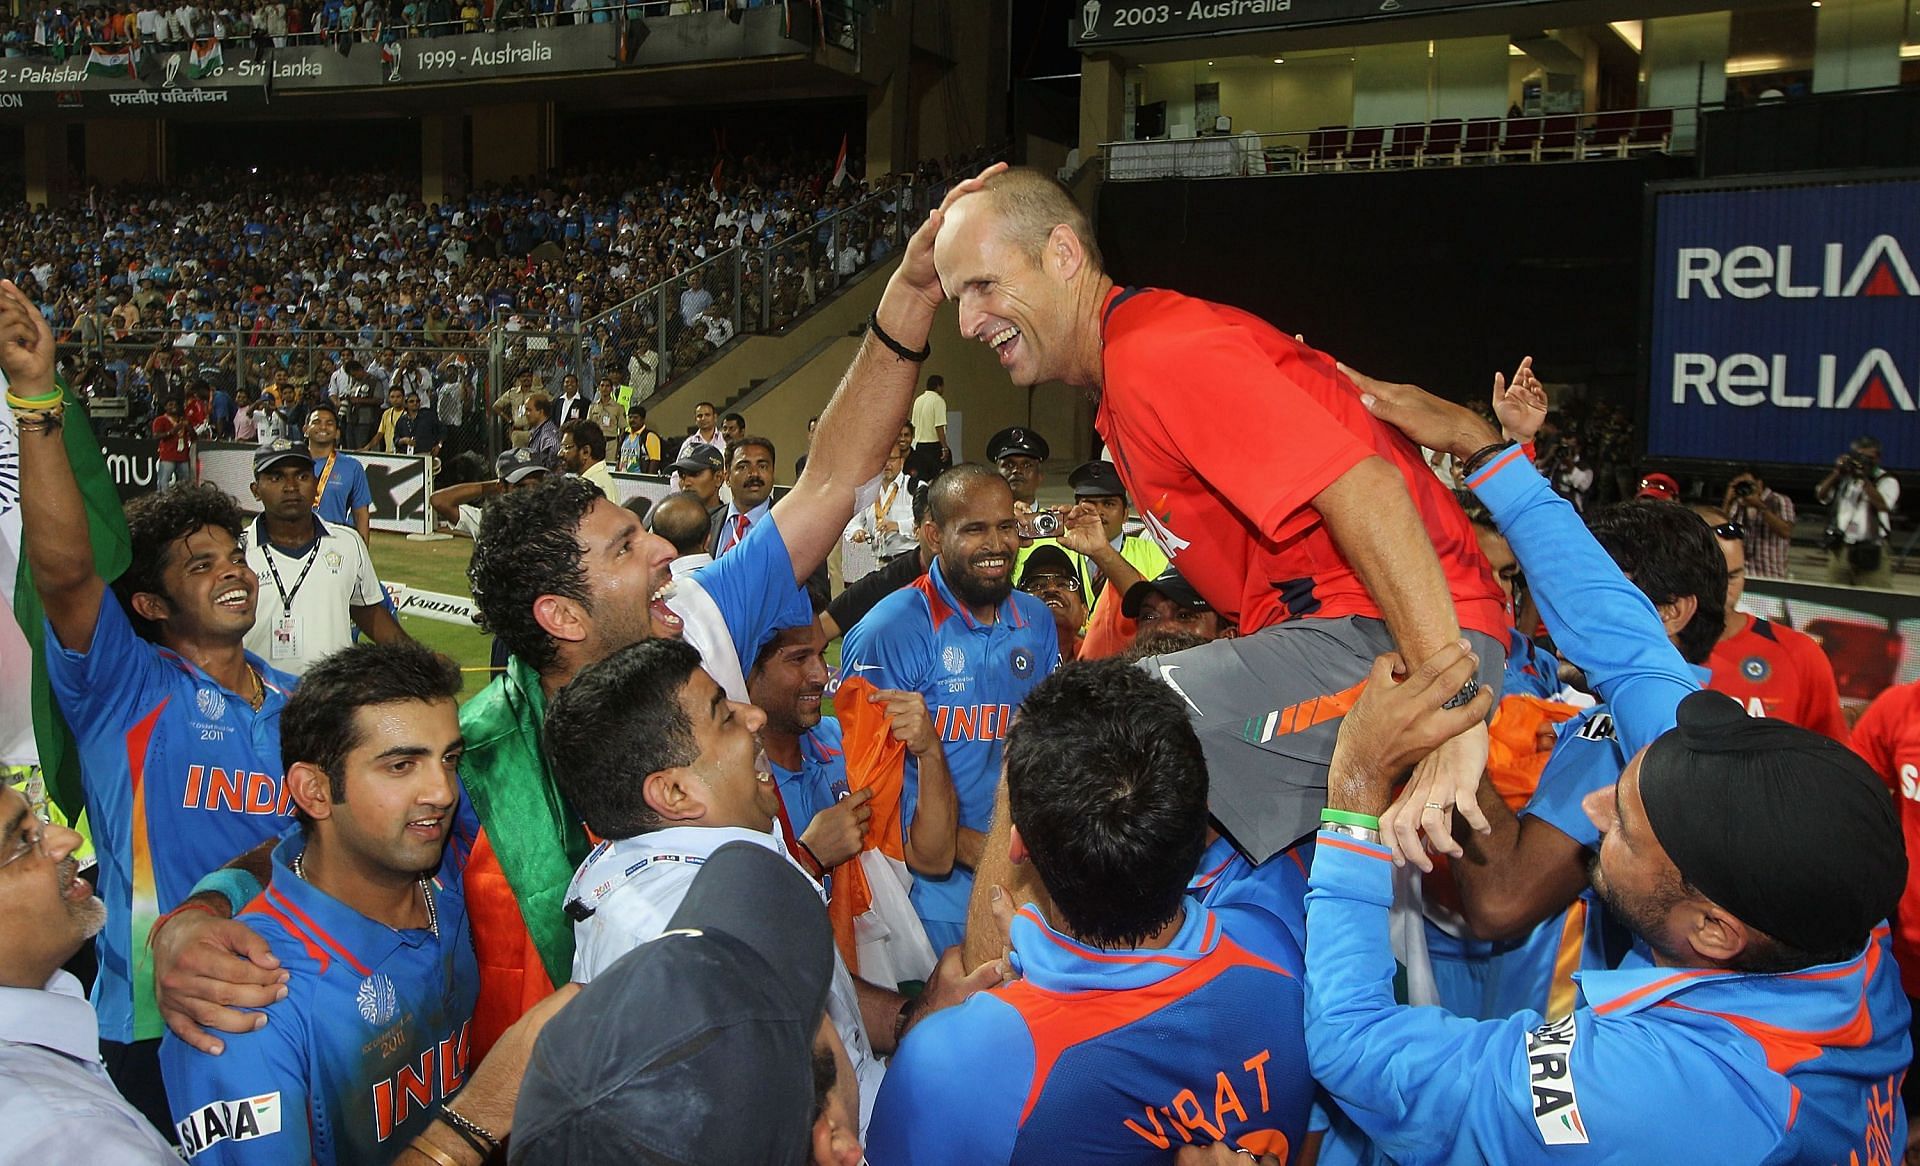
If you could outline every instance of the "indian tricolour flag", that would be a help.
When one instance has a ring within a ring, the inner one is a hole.
[[[11,411],[0,397],[0,592],[13,612],[14,620],[0,620],[0,765],[41,765],[49,794],[71,822],[83,806],[77,749],[53,701],[43,656],[44,618],[22,545],[20,437]],[[70,533],[69,537],[87,537],[92,545],[96,570],[102,578],[112,580],[125,570],[130,560],[129,535],[115,485],[77,396],[62,382],[66,405],[62,437],[68,460],[81,490],[87,514],[87,531]]]
[[[203,79],[221,69],[223,62],[221,43],[217,38],[204,38],[192,42],[188,53],[187,72],[190,79]]]
[[[112,78],[116,77],[137,78],[136,62],[130,46],[125,44],[103,44],[93,46],[89,52],[86,68],[87,75],[91,78]]]

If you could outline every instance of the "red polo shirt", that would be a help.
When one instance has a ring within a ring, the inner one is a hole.
[[[1161,290],[1114,290],[1103,311],[1103,394],[1095,424],[1147,526],[1186,578],[1215,609],[1248,633],[1295,618],[1382,617],[1380,610],[1335,544],[1312,499],[1369,455],[1382,457],[1398,470],[1428,532],[1452,593],[1459,625],[1505,642],[1509,621],[1465,513],[1402,434],[1372,417],[1333,360],[1244,311]]]

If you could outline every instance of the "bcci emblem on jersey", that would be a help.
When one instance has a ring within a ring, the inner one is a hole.
[[[1011,670],[1017,678],[1025,679],[1032,674],[1035,662],[1032,653],[1022,647],[1013,651],[1010,661]]]
[[[1746,658],[1741,662],[1740,669],[1743,676],[1751,682],[1756,683],[1761,683],[1767,680],[1770,674],[1770,664],[1762,657],[1755,656]]]
[[[196,704],[200,713],[210,721],[218,721],[223,717],[226,709],[226,700],[224,695],[216,689],[203,687],[196,691]]]
[[[385,1026],[392,1020],[397,1011],[397,992],[392,982],[386,975],[376,972],[362,981],[356,993],[356,1002],[359,1012],[368,1023],[376,1028]]]

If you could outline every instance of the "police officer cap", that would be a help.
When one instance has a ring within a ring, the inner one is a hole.
[[[1688,696],[1678,708],[1677,727],[1657,739],[1642,758],[1640,788],[1651,830],[1689,884],[1746,923],[1784,943],[1813,954],[1858,951],[1878,923],[1892,914],[1905,884],[1907,864],[1900,824],[1884,783],[1857,754],[1829,738],[1779,720],[1748,717],[1736,700],[1705,690]]]
[[[1045,462],[1050,456],[1050,447],[1044,438],[1036,432],[1026,427],[1015,426],[1006,428],[994,434],[987,443],[987,452],[989,460],[996,462],[1009,455],[1023,455]]]
[[[1093,460],[1076,467],[1069,475],[1068,481],[1076,497],[1125,497],[1125,490],[1114,464],[1104,460]]]

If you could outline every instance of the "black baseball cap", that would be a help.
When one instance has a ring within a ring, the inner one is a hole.
[[[1068,481],[1076,497],[1125,497],[1126,492],[1114,463],[1103,460],[1092,460],[1077,467],[1069,474]]]
[[[496,459],[496,476],[505,486],[514,486],[532,475],[548,473],[548,469],[527,447],[504,450]]]
[[[1020,583],[1023,587],[1029,577],[1052,570],[1078,580],[1078,574],[1072,556],[1055,542],[1037,542],[1028,552],[1021,570]]]
[[[510,1158],[516,1166],[657,1163],[746,1163],[799,1166],[807,1161],[814,1090],[810,1057],[833,973],[833,939],[824,904],[812,884],[780,854],[753,842],[722,845],[706,862],[662,934],[634,949],[586,986],[541,1032],[529,1059],[516,1107]]]
[[[283,439],[259,448],[253,456],[253,474],[257,477],[283,462],[292,461],[304,461],[310,470],[314,461],[306,444],[287,441]]]
[[[704,442],[689,442],[679,453],[671,468],[683,473],[700,473],[710,471],[725,471],[725,459],[720,450]]]
[[[990,460],[996,462],[1009,455],[1025,455],[1045,462],[1050,456],[1050,447],[1041,435],[1029,428],[1015,426],[1006,428],[994,434],[987,443],[987,455]]]
[[[1143,580],[1132,585],[1122,598],[1122,615],[1136,620],[1147,594],[1157,592],[1178,605],[1197,610],[1211,607],[1174,567],[1170,566],[1152,580]]]

